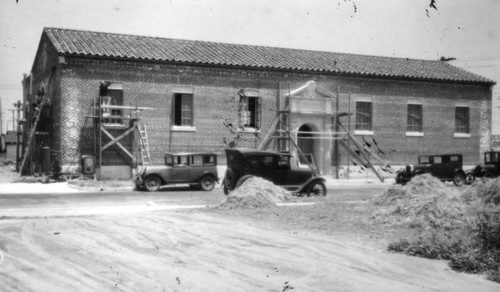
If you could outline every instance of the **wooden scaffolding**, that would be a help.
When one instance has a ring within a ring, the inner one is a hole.
[[[349,97],[349,107],[347,112],[343,111],[339,111],[339,87],[336,94],[331,93],[323,90],[324,94],[330,97],[331,107],[331,111],[315,112],[307,112],[301,111],[299,115],[306,116],[319,116],[324,118],[331,119],[332,125],[331,131],[313,132],[306,132],[296,131],[292,133],[291,128],[294,112],[292,108],[294,96],[289,87],[283,89],[281,83],[278,98],[278,105],[277,116],[272,123],[270,128],[258,147],[261,150],[268,149],[271,147],[278,151],[291,151],[291,144],[296,149],[298,155],[311,169],[317,173],[317,167],[306,158],[299,146],[298,142],[293,135],[306,134],[315,134],[314,139],[330,140],[334,143],[333,154],[336,158],[336,170],[335,177],[339,178],[338,170],[339,168],[339,148],[342,147],[346,150],[348,157],[348,161],[347,166],[349,175],[349,165],[352,157],[374,173],[380,181],[384,182],[384,177],[377,171],[370,159],[375,158],[382,167],[388,167],[388,162],[379,156],[372,150],[363,143],[357,140],[350,130],[350,119],[348,119],[348,128],[341,122],[340,118],[351,116],[350,105],[350,94]],[[287,98],[284,103],[281,98]]]
[[[103,104],[102,95],[98,100],[94,101],[91,112],[94,114],[85,117],[93,120],[94,127],[94,152],[97,162],[96,166],[99,170],[99,174],[98,179],[101,179],[103,155],[104,151],[115,145],[118,152],[129,164],[133,168],[140,166],[142,167],[152,165],[149,148],[149,144],[146,125],[140,123],[139,113],[146,110],[154,110],[154,108],[143,107],[139,107],[136,100],[135,106],[131,105],[127,106]],[[138,144],[140,163],[138,161],[136,153],[129,151],[121,142],[125,137],[132,136],[133,145],[136,141],[135,137],[138,133]],[[109,130],[111,125],[110,121],[119,125],[121,133],[115,137]],[[103,135],[109,139],[108,143],[104,143]],[[125,111],[129,111],[128,115],[123,114]],[[117,110],[122,114],[115,114]]]

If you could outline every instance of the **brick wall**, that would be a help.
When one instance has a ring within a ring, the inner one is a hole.
[[[155,110],[140,113],[141,122],[147,125],[151,153],[153,162],[162,163],[162,153],[170,151],[213,151],[222,153],[228,142],[238,139],[238,146],[257,147],[276,116],[277,100],[280,82],[285,90],[298,88],[310,80],[315,80],[319,86],[334,93],[340,88],[340,110],[348,111],[348,95],[351,94],[351,110],[355,111],[355,99],[369,97],[373,102],[373,137],[366,137],[370,142],[374,138],[385,153],[384,157],[396,164],[405,164],[409,161],[415,161],[418,154],[449,152],[463,153],[465,163],[475,164],[486,145],[484,135],[489,128],[491,117],[488,110],[491,98],[490,88],[485,86],[444,83],[387,80],[379,79],[316,74],[182,65],[66,57],[66,63],[61,68],[61,93],[60,116],[61,149],[65,163],[70,163],[83,154],[93,154],[93,125],[91,119],[85,119],[94,100],[98,95],[99,82],[103,80],[123,83],[124,104],[155,108]],[[222,122],[238,123],[237,104],[238,98],[236,91],[243,88],[257,90],[262,100],[262,133],[231,133]],[[172,121],[172,96],[178,86],[193,88],[194,96],[194,122],[195,132],[181,132],[171,131]],[[424,137],[406,137],[406,109],[408,101],[422,101],[424,120]],[[471,138],[454,138],[455,113],[453,108],[458,104],[470,106],[471,122]],[[127,164],[121,156],[109,151],[102,161],[106,164]],[[341,164],[347,163],[346,151],[340,151]],[[130,139],[124,143],[132,151],[135,147]],[[355,119],[354,115],[350,117],[353,130]],[[343,118],[344,124],[347,125],[347,118]]]

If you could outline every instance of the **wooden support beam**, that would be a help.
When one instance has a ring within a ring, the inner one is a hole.
[[[112,140],[104,146],[102,147],[100,151],[101,153],[106,149],[115,144],[125,153],[129,156],[134,164],[136,163],[136,158],[118,141],[120,140],[135,130],[136,124],[134,124],[134,126],[129,129],[116,138],[111,135],[105,128],[101,126],[101,131]]]
[[[384,177],[383,177],[379,174],[365,154],[364,155],[363,147],[359,145],[357,141],[353,137],[350,133],[348,136],[355,146],[358,147],[361,156],[365,159],[367,164],[372,170],[374,172],[381,182],[384,182]],[[344,131],[348,132],[347,130],[339,120],[338,124]]]

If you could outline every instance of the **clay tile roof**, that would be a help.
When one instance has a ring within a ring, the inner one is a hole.
[[[441,61],[421,60],[351,54],[305,50],[200,41],[152,37],[107,33],[51,28],[45,28],[44,32],[52,43],[59,54],[135,59],[143,60],[177,62],[195,64],[210,64],[222,66],[232,66],[307,71],[399,78],[476,83],[494,84],[496,82]]]

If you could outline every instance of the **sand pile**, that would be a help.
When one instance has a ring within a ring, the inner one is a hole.
[[[457,228],[462,226],[465,222],[465,205],[461,199],[459,191],[454,187],[448,187],[436,178],[428,174],[424,174],[413,178],[406,186],[394,185],[389,188],[380,196],[374,199],[373,203],[379,206],[379,209],[372,215],[372,219],[377,223],[390,224],[401,224],[407,223],[414,227],[432,227]]]
[[[244,183],[229,194],[225,202],[219,206],[223,209],[236,209],[241,208],[245,209],[268,208],[272,208],[278,206],[275,204],[291,200],[291,195],[287,190],[275,185],[271,182],[259,177],[251,177],[244,182]]]

